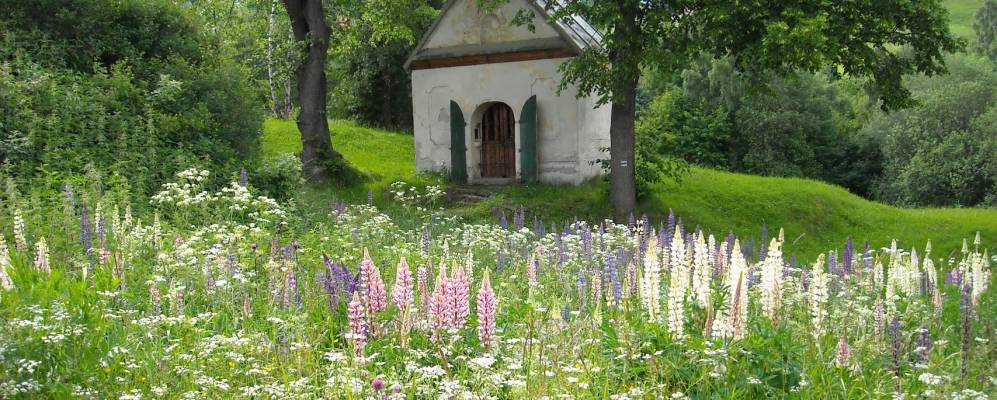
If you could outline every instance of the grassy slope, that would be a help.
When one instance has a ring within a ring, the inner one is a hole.
[[[850,234],[858,241],[869,240],[873,246],[886,246],[892,238],[900,239],[902,245],[923,247],[926,240],[933,239],[936,256],[959,250],[962,238],[971,238],[976,231],[981,231],[987,243],[997,240],[997,210],[969,209],[902,209],[864,200],[839,187],[807,179],[773,178],[730,173],[698,168],[681,183],[662,184],[641,205],[641,209],[657,221],[662,219],[671,207],[690,226],[699,225],[710,232],[721,233],[731,231],[743,238],[758,237],[762,221],[772,228],[770,235],[780,227],[786,228],[789,253],[808,259],[831,248],[840,248]],[[369,189],[379,194],[392,181],[398,179],[421,183],[439,183],[435,176],[417,175],[414,169],[414,153],[412,136],[408,135],[363,128],[347,122],[333,122],[333,143],[358,169],[375,177],[363,186],[351,188],[333,187],[306,190],[301,197],[302,206],[324,209],[332,197],[355,201],[363,199]],[[590,220],[608,216],[607,189],[602,181],[593,181],[578,187],[539,185],[507,187],[485,202],[448,209],[473,220],[494,220],[492,210],[496,207],[512,208],[523,204],[533,214],[545,217],[547,224],[576,216]],[[300,141],[293,122],[270,120],[265,124],[264,155],[300,151]]]
[[[944,0],[943,4],[949,12],[950,27],[953,34],[965,38],[975,38],[975,34],[972,24],[977,10],[983,5],[985,0]]]

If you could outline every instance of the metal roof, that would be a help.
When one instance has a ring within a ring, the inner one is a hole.
[[[550,48],[556,48],[549,39],[538,39],[534,41],[523,41],[511,42],[504,45],[488,45],[484,44],[460,46],[443,49],[424,49],[425,45],[438,28],[446,13],[459,1],[476,1],[474,0],[449,0],[443,6],[439,15],[411,52],[404,65],[407,70],[413,61],[438,58],[442,56],[487,54],[506,51],[519,50],[531,50],[539,47]],[[553,21],[551,25],[572,50],[579,52],[587,48],[602,46],[602,34],[583,18],[577,15],[570,15]],[[550,15],[547,11],[547,6],[551,3],[546,0],[525,0],[544,21],[550,23]],[[549,0],[556,4],[550,7],[555,8],[563,5],[562,0]],[[522,49],[514,47],[514,45],[523,45]]]

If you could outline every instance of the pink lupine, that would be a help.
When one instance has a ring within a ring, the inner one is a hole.
[[[431,294],[429,291],[428,281],[429,269],[427,266],[423,265],[418,267],[417,272],[417,285],[418,285],[420,312],[425,313],[428,317],[429,305],[431,298]]]
[[[477,297],[478,336],[483,345],[487,349],[489,347],[495,331],[495,323],[497,307],[497,302],[493,291],[490,284],[489,274],[486,269]]]
[[[395,283],[392,289],[392,298],[395,305],[401,312],[407,312],[411,306],[413,299],[413,289],[412,274],[405,258],[402,257],[397,267]]]
[[[413,300],[412,285],[412,274],[405,258],[402,257],[397,268],[395,284],[392,290],[392,297],[395,304],[399,311],[399,330],[401,345],[406,346],[408,332],[410,331],[412,319],[410,315]]]
[[[348,305],[348,320],[350,328],[350,334],[349,336],[353,343],[355,356],[361,357],[366,344],[367,334],[367,323],[365,319],[364,307],[362,303],[358,292],[354,292],[351,300]]]
[[[465,323],[470,314],[469,305],[469,299],[470,281],[462,267],[456,266],[451,276],[448,293],[451,314],[450,327],[454,329],[460,329]]]
[[[532,255],[527,262],[527,281],[529,286],[536,286],[538,283],[538,279],[539,261]]]
[[[447,280],[441,269],[440,275],[437,280],[435,289],[430,297],[429,308],[429,316],[432,333],[431,339],[434,343],[439,340],[439,331],[446,328],[449,323],[450,312],[446,286],[448,285]]]
[[[370,315],[386,310],[387,306],[387,295],[384,283],[382,279],[378,268],[371,259],[367,250],[365,248],[363,261],[361,263],[361,275],[367,310]]]

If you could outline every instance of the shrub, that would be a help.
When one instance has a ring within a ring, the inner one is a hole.
[[[302,165],[300,159],[292,154],[285,153],[263,159],[249,178],[252,185],[268,196],[283,201],[292,198],[302,183]]]

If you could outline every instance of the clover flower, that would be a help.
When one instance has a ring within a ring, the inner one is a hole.
[[[478,292],[477,301],[478,336],[485,349],[489,348],[495,332],[497,305],[496,297],[490,283],[489,272],[486,270],[482,279],[481,287]]]

